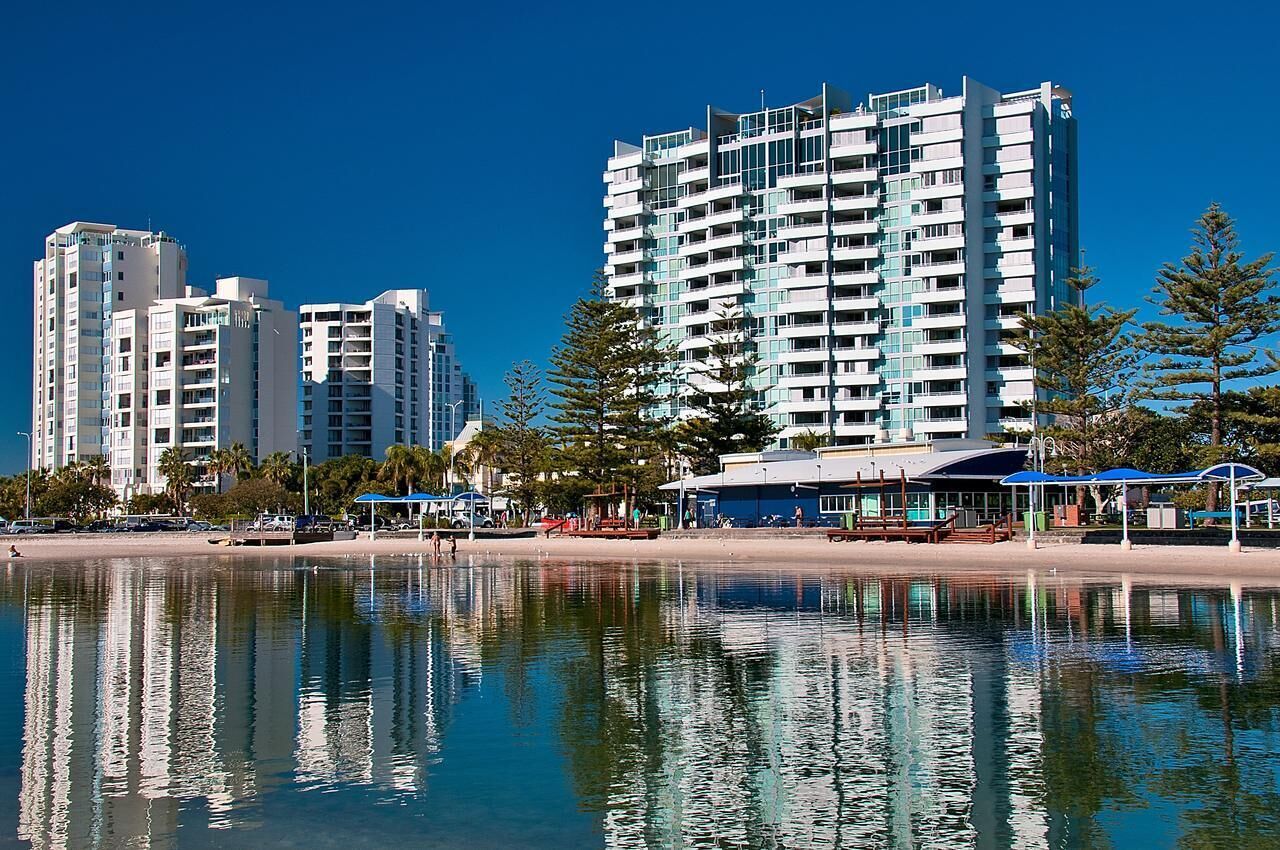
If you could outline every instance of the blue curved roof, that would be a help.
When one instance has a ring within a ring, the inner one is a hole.
[[[1181,484],[1231,480],[1232,473],[1237,481],[1251,481],[1265,478],[1264,474],[1252,466],[1238,463],[1223,463],[1203,470],[1171,474],[1152,473],[1130,468],[1116,468],[1091,475],[1071,476],[1061,476],[1026,470],[1007,476],[1000,483],[1007,486],[1038,484]]]

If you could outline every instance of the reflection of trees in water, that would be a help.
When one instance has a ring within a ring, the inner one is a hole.
[[[204,800],[214,826],[251,823],[261,797],[295,778],[300,788],[366,784],[407,798],[427,791],[430,761],[447,755],[446,728],[460,698],[496,674],[512,726],[536,732],[549,706],[579,804],[597,814],[611,846],[1109,846],[1116,818],[1142,818],[1152,796],[1177,802],[1181,820],[1167,829],[1187,846],[1248,846],[1252,836],[1274,839],[1280,802],[1274,789],[1277,680],[1276,595],[1031,582],[1025,586],[983,577],[733,575],[691,570],[545,562],[498,569],[397,561],[314,570],[284,557],[273,569],[212,569],[159,561],[51,569],[32,565],[0,577],[0,604],[27,606],[28,662],[21,811],[24,832],[37,847],[108,829],[116,838],[157,834],[174,826],[178,800]]]

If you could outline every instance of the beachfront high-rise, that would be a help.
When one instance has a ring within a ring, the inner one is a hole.
[[[308,450],[313,463],[349,454],[381,458],[393,444],[420,445],[435,450],[452,440],[478,408],[473,385],[458,365],[451,336],[445,330],[441,313],[429,311],[427,290],[418,289],[390,290],[364,303],[305,304],[299,307],[301,331],[301,408],[298,426],[301,445]]]
[[[1078,261],[1075,121],[1069,91],[1051,83],[1006,95],[965,77],[960,95],[948,96],[932,84],[855,100],[827,84],[816,98],[789,106],[739,114],[708,107],[704,126],[644,137],[639,145],[617,141],[605,174],[606,273],[611,297],[635,307],[681,355],[665,388],[670,399],[655,414],[689,416],[708,390],[707,363],[722,314],[742,316],[749,349],[759,358],[750,382],[759,404],[778,424],[780,445],[811,431],[841,445],[937,437],[978,437],[1031,426],[1023,404],[1033,397],[1032,373],[1025,357],[1007,343],[1022,311],[1041,312],[1072,296],[1065,280]]]
[[[113,315],[116,311],[144,308],[156,299],[181,296],[186,288],[187,257],[184,248],[165,233],[122,229],[112,225],[75,221],[46,236],[43,257],[33,262],[34,297],[32,447],[30,460],[33,466],[54,469],[101,454],[109,441]]]
[[[224,485],[209,474],[206,464],[213,450],[241,443],[256,464],[271,453],[297,451],[295,356],[298,325],[297,314],[268,296],[268,281],[242,277],[218,278],[212,293],[188,286],[184,297],[160,299],[148,307],[116,312],[113,330],[114,356],[112,370],[110,462],[113,486],[126,498],[136,493],[164,493],[165,480],[158,467],[164,450],[176,446],[195,467],[197,490],[214,491]]]

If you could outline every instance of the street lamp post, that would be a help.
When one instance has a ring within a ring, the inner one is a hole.
[[[30,521],[31,511],[31,493],[30,489],[31,473],[31,458],[32,448],[31,444],[32,438],[30,432],[17,432],[19,436],[26,436],[28,445],[26,471],[26,491],[25,514],[25,519]]]
[[[454,402],[445,404],[451,409],[450,426],[450,453],[448,473],[449,481],[449,490],[452,495],[455,481],[454,476],[454,465],[455,453],[453,449],[453,445],[456,441],[457,436],[456,425],[456,410],[458,405],[464,402],[463,398]]]
[[[304,514],[310,516],[309,505],[308,468],[309,453],[307,448],[303,447],[301,451],[303,464]]]
[[[1058,446],[1053,437],[1034,435],[1029,442],[1029,448],[1033,464],[1033,470],[1043,473],[1046,456],[1056,457],[1058,453]],[[1037,518],[1035,491],[1035,482],[1028,487],[1030,527],[1028,531],[1028,548],[1033,549],[1037,548],[1037,543],[1035,537]]]

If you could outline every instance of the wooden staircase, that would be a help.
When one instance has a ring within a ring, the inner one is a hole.
[[[938,542],[946,544],[983,544],[990,545],[997,542],[1011,540],[1013,536],[1013,515],[1009,514],[994,523],[974,528],[950,528],[938,535]]]

